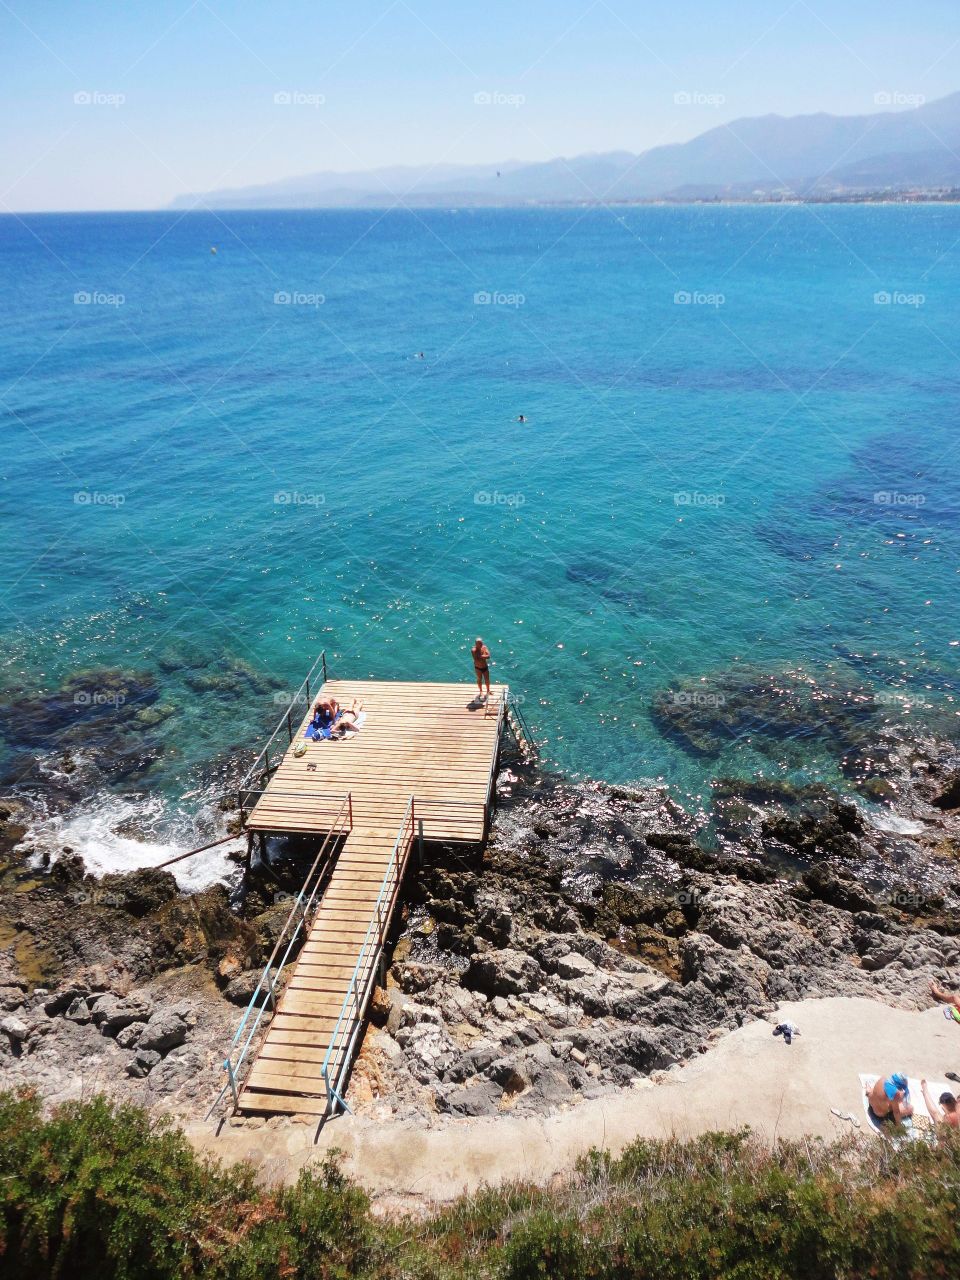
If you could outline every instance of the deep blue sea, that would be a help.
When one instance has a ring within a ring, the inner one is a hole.
[[[335,675],[471,680],[468,645],[482,634],[555,767],[618,781],[661,778],[693,804],[721,774],[838,780],[836,754],[813,725],[798,735],[727,731],[721,750],[693,752],[652,714],[658,697],[699,687],[709,716],[733,672],[790,673],[819,687],[873,689],[891,717],[954,726],[960,610],[960,208],[953,206],[694,206],[668,208],[57,215],[0,218],[0,526],[0,682],[5,700],[48,695],[77,672],[108,667],[150,673],[159,691],[156,764],[117,785],[153,805],[189,790],[204,760],[255,742],[321,647]],[[44,752],[7,729],[4,753],[22,779]]]

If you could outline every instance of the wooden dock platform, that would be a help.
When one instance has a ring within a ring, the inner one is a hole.
[[[329,680],[314,695],[299,727],[291,727],[292,741],[249,808],[245,829],[260,835],[327,833],[337,800],[349,796],[349,825],[324,892],[307,926],[306,939],[281,994],[252,1066],[237,1094],[237,1107],[247,1112],[327,1114],[333,1102],[343,1105],[341,1091],[356,1047],[410,854],[421,831],[425,841],[481,842],[486,834],[500,740],[506,719],[508,688],[494,685],[487,705],[478,704],[473,685]],[[340,741],[309,742],[305,754],[296,756],[318,694],[335,697],[342,708],[359,698],[367,715],[360,732]]]

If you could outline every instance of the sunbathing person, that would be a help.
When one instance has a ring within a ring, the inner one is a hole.
[[[339,707],[335,700],[331,698],[319,698],[314,706],[314,713],[306,732],[305,736],[311,739],[329,738],[341,715]]]
[[[348,732],[359,732],[358,720],[364,704],[358,699],[354,699],[350,708],[342,710],[335,725],[331,730],[330,735],[331,739],[336,740],[344,738]]]
[[[926,1079],[921,1079],[921,1088],[925,1104],[934,1124],[943,1124],[949,1127],[960,1128],[960,1109],[955,1095],[947,1090],[939,1095],[939,1106],[933,1100],[929,1092]]]
[[[904,1073],[896,1072],[885,1078],[881,1076],[866,1092],[871,1118],[879,1122],[889,1120],[898,1125],[913,1115],[913,1107],[909,1097],[909,1083]]]
[[[931,980],[930,987],[931,994],[937,1001],[947,1004],[960,1011],[960,993],[947,991],[946,989],[941,987],[935,982]]]

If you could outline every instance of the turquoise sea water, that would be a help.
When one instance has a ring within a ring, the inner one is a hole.
[[[802,669],[824,679],[867,681],[888,699],[891,715],[950,717],[960,633],[960,209],[953,207],[695,207],[607,210],[177,214],[0,217],[0,420],[3,430],[0,566],[0,680],[8,698],[49,689],[82,668],[113,666],[154,672],[170,714],[157,731],[167,755],[135,784],[175,792],[200,760],[256,737],[275,716],[274,693],[294,686],[321,647],[337,675],[470,680],[469,643],[481,633],[544,744],[549,763],[613,780],[663,777],[683,795],[700,796],[717,773],[832,777],[835,764],[814,733],[789,744],[744,733],[709,759],[686,752],[650,715],[658,691],[719,686],[731,668]],[[227,691],[184,681],[186,667],[227,674]],[[277,684],[242,683],[229,695],[234,662]]]

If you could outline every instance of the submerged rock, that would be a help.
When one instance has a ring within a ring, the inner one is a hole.
[[[812,674],[798,669],[776,672],[765,669],[743,667],[719,672],[658,692],[653,699],[651,718],[660,732],[696,756],[716,756],[733,741],[746,736],[773,743],[818,740],[822,748],[836,754],[853,748],[871,735],[876,737],[884,722],[884,709],[875,700],[870,685],[842,683],[830,672],[818,681]]]

